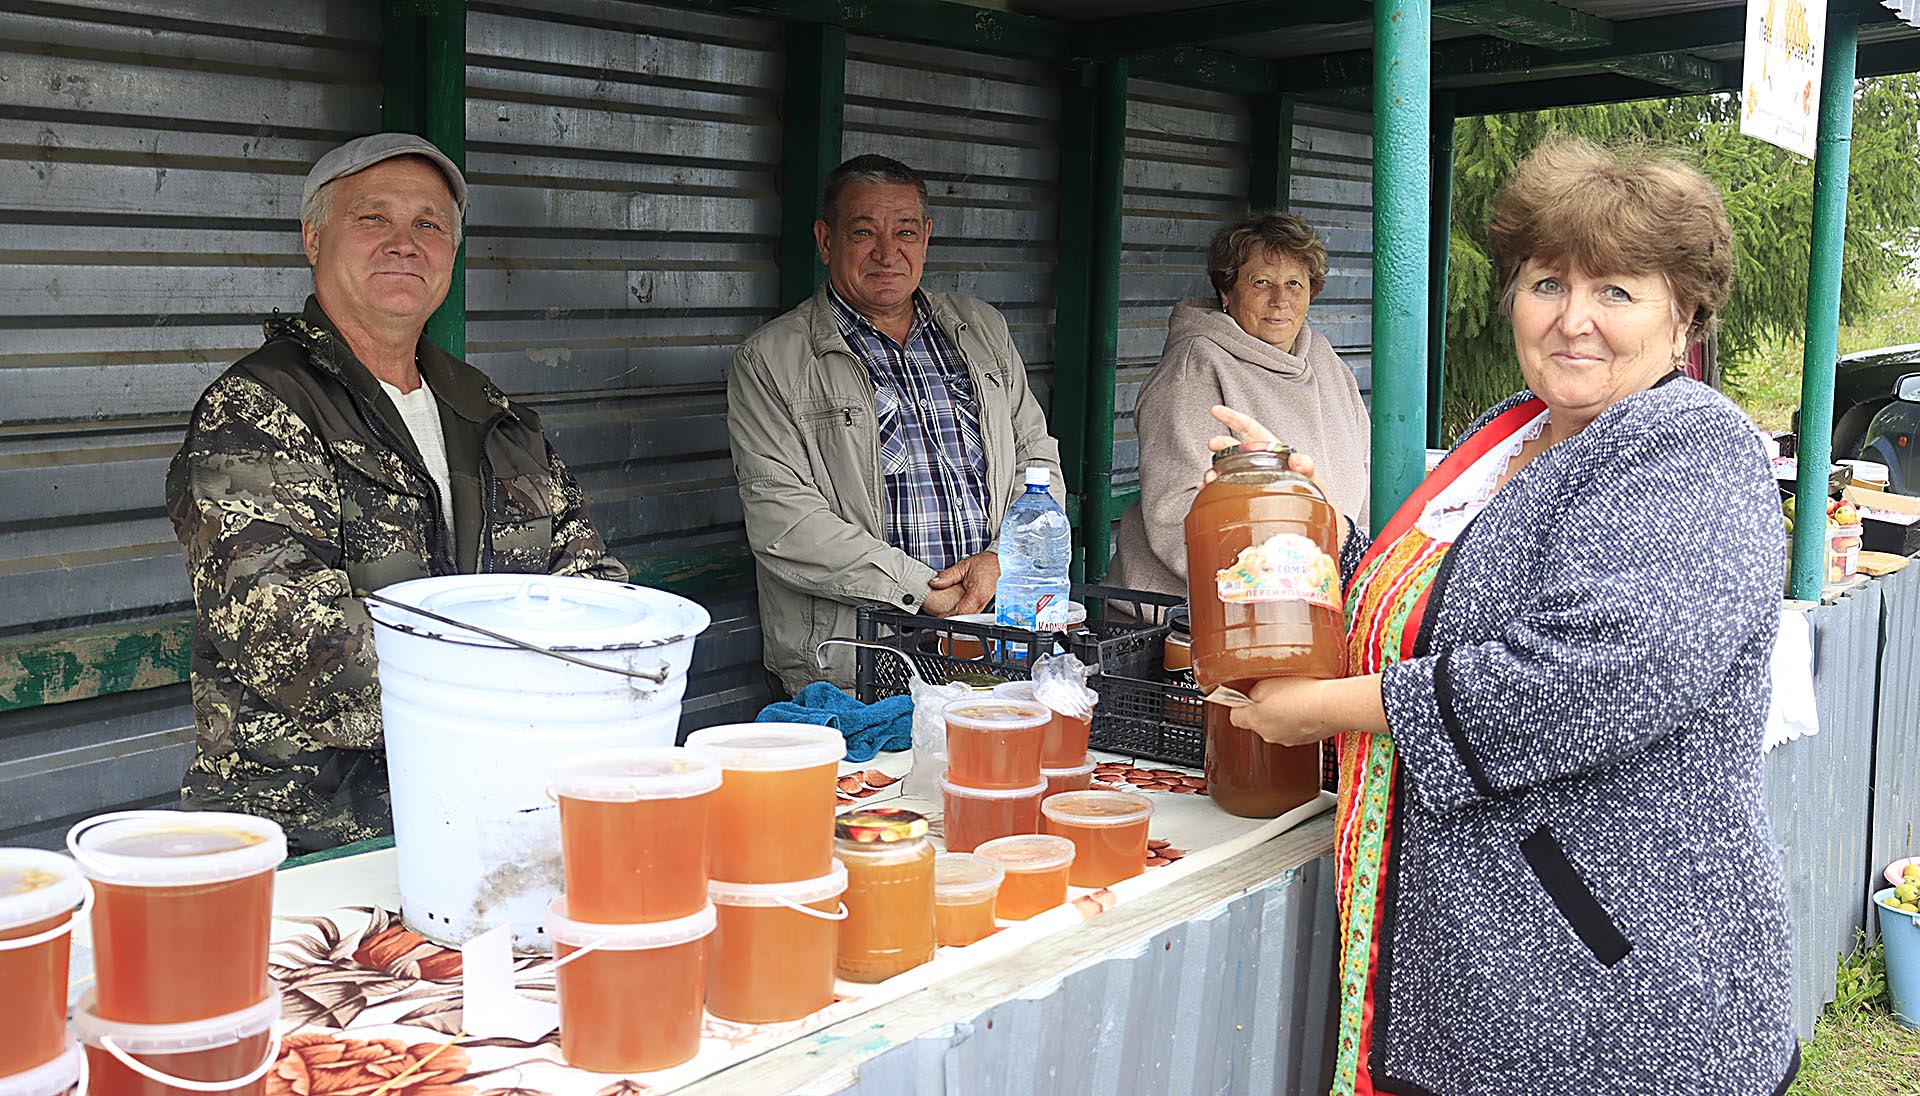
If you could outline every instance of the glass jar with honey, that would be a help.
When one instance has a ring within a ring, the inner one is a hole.
[[[839,816],[835,825],[835,854],[846,867],[848,880],[844,898],[848,916],[840,923],[837,962],[838,976],[853,982],[879,982],[929,961],[935,952],[935,851],[927,836],[927,820],[916,812],[895,808],[853,810]]]

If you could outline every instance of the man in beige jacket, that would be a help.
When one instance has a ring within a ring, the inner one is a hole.
[[[820,641],[854,635],[857,606],[873,603],[939,616],[980,612],[991,603],[998,577],[997,535],[1004,513],[1024,489],[1023,470],[1034,463],[1052,469],[1055,497],[1062,495],[1057,447],[1030,389],[1025,369],[1001,313],[974,298],[919,289],[931,229],[924,181],[904,164],[870,154],[843,162],[826,179],[815,238],[829,281],[813,298],[752,334],[736,353],[728,381],[728,424],[748,538],[756,557],[765,664],[788,694],[821,677],[851,689],[854,664],[844,648],[833,648],[824,675],[814,657]]]

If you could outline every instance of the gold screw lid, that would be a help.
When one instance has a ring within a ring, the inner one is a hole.
[[[929,827],[926,818],[919,813],[901,808],[870,808],[846,812],[837,817],[834,832],[837,839],[859,844],[885,844],[908,841],[925,836]]]

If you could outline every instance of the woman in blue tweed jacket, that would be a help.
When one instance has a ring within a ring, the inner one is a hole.
[[[1335,1093],[1696,1093],[1763,1096],[1785,1091],[1799,1063],[1789,1008],[1790,939],[1780,868],[1763,806],[1760,751],[1785,559],[1777,496],[1755,428],[1727,399],[1673,370],[1689,345],[1710,330],[1732,284],[1731,230],[1718,193],[1701,173],[1675,159],[1555,139],[1519,167],[1498,198],[1489,231],[1526,390],[1487,413],[1371,543],[1356,530],[1348,538],[1349,678],[1261,681],[1233,720],[1270,741],[1297,744],[1341,736],[1342,784],[1336,843],[1343,935]],[[1271,440],[1252,420],[1220,408],[1222,420],[1254,441]]]

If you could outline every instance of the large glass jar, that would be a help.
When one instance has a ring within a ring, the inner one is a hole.
[[[840,923],[837,966],[838,976],[853,982],[879,982],[929,961],[935,952],[935,851],[927,837],[927,822],[922,815],[900,808],[854,810],[840,816],[835,825],[835,855],[846,865],[847,883],[844,899],[848,916]]]
[[[1205,731],[1204,764],[1209,798],[1225,812],[1243,817],[1274,818],[1317,797],[1322,779],[1320,744],[1290,746],[1271,744],[1251,731],[1231,725],[1231,709],[1219,703],[1202,704]]]

